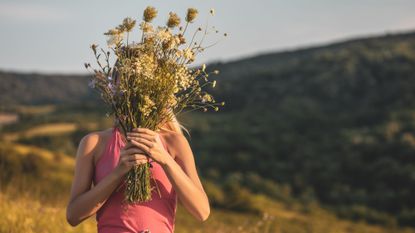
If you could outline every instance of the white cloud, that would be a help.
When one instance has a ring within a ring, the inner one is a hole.
[[[14,3],[8,2],[10,3],[0,3],[0,19],[15,22],[51,22],[62,21],[68,19],[69,15],[64,11],[62,9],[51,6],[41,5],[33,3]]]

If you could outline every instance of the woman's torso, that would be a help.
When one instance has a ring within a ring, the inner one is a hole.
[[[138,233],[147,230],[154,233],[174,232],[175,215],[177,204],[177,196],[173,187],[163,169],[158,163],[152,161],[150,170],[153,178],[149,179],[153,188],[152,193],[152,200],[137,204],[129,205],[123,203],[125,186],[121,183],[97,212],[96,215],[98,233],[119,233],[134,232]],[[111,134],[106,141],[105,148],[102,154],[98,157],[96,162],[93,180],[95,185],[113,170],[117,166],[121,147],[125,146],[120,130],[116,127],[111,128]],[[156,184],[160,192],[161,198],[156,188]]]

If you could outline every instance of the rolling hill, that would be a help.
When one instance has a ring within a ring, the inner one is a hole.
[[[415,32],[369,37],[333,43],[328,45],[260,55],[230,62],[209,64],[207,69],[220,69],[220,74],[214,78],[219,82],[211,91],[218,101],[226,101],[225,107],[219,113],[191,114],[180,117],[191,130],[191,142],[201,174],[223,189],[237,190],[242,187],[258,195],[263,194],[276,200],[288,203],[291,197],[303,203],[319,202],[342,217],[358,220],[363,219],[371,223],[390,225],[398,224],[414,226],[415,220],[415,154]],[[87,88],[87,76],[73,76],[12,73],[1,72],[0,98],[1,106],[5,111],[15,111],[18,104],[57,104],[62,111],[52,113],[47,119],[27,117],[24,124],[44,123],[51,119],[55,123],[69,112],[85,113],[102,111],[98,96]],[[221,208],[230,208],[219,198],[213,198],[213,204]],[[17,125],[4,128],[5,132],[12,132]]]

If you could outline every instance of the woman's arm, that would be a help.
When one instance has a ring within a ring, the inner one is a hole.
[[[162,165],[170,181],[178,194],[180,201],[190,213],[201,221],[205,221],[208,217],[210,213],[210,208],[208,198],[203,188],[196,169],[194,157],[190,146],[185,136],[178,134],[174,136],[172,144],[174,147],[175,158],[168,156],[166,161]]]
[[[113,191],[118,185],[122,178],[122,176],[116,168],[110,174],[105,177],[95,186],[91,188],[92,180],[94,169],[94,152],[100,139],[98,133],[90,133],[82,138],[79,145],[76,157],[74,180],[73,181],[71,191],[71,196],[66,211],[67,222],[72,226],[76,226],[84,220],[94,214],[105,202]]]

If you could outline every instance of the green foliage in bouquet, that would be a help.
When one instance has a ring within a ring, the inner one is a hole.
[[[106,32],[109,51],[98,49],[98,45],[92,43],[91,48],[95,56],[99,69],[93,69],[94,73],[90,81],[89,86],[99,91],[102,98],[111,109],[108,115],[114,115],[118,121],[124,136],[134,128],[141,127],[156,130],[166,122],[171,120],[180,113],[201,109],[206,112],[210,108],[218,111],[218,106],[223,106],[224,102],[217,103],[213,97],[203,89],[207,85],[215,86],[217,82],[208,79],[210,74],[218,74],[218,69],[211,72],[206,72],[206,65],[196,68],[190,68],[189,65],[194,62],[196,54],[217,43],[217,42],[205,47],[201,44],[209,32],[207,23],[204,31],[200,26],[193,34],[190,43],[186,42],[185,34],[188,27],[197,18],[198,10],[189,7],[185,20],[185,27],[180,26],[181,20],[177,13],[170,12],[165,26],[153,27],[151,22],[157,15],[157,10],[150,6],[144,10],[143,19],[139,26],[141,33],[140,42],[129,42],[129,37],[137,21],[129,17],[125,18],[120,25]],[[127,173],[125,199],[129,203],[143,202],[151,200],[150,173],[150,165],[148,162],[136,166]],[[111,50],[117,59],[112,66],[110,61]],[[92,68],[89,62],[84,64],[86,68]],[[214,15],[213,8],[209,15]],[[216,28],[212,27],[217,34]]]

